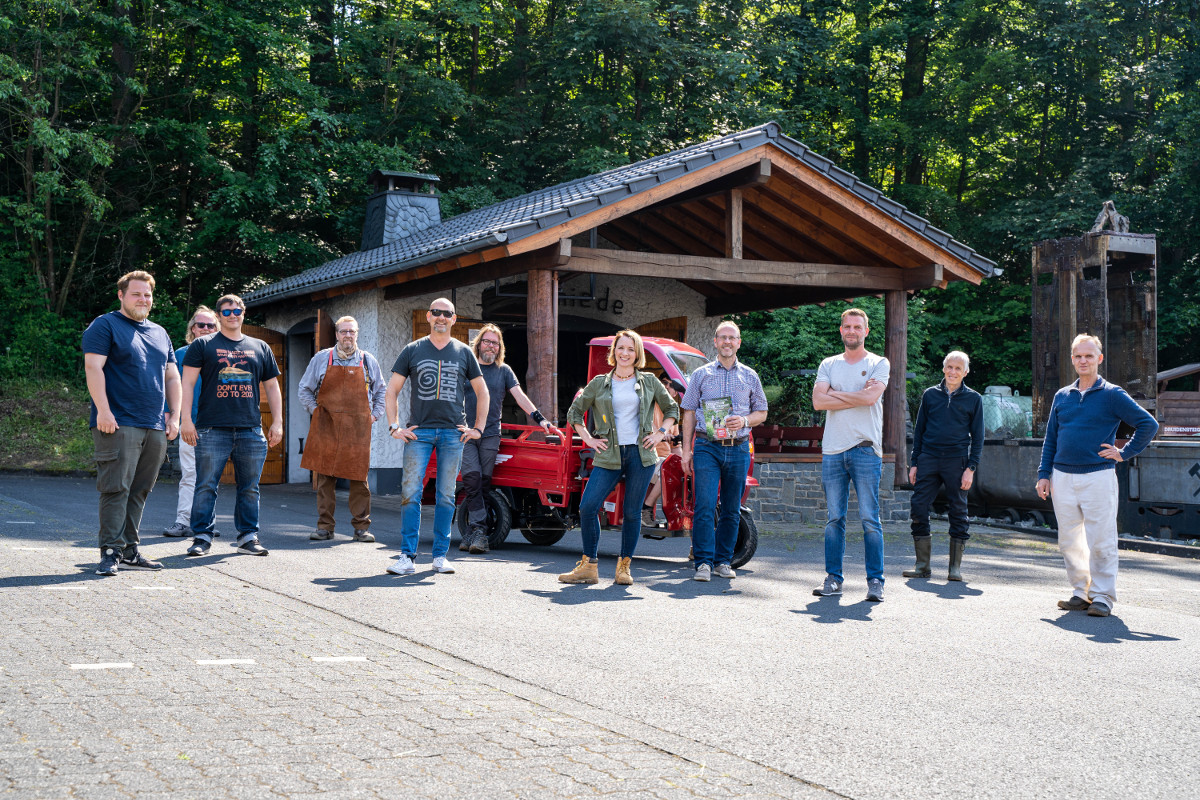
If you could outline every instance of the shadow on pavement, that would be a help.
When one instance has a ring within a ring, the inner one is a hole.
[[[1119,617],[1112,615],[1104,618],[1092,617],[1080,612],[1065,612],[1057,619],[1042,618],[1041,620],[1062,630],[1083,635],[1093,642],[1109,644],[1115,644],[1123,641],[1136,642],[1160,642],[1179,641],[1174,637],[1135,631],[1131,631]]]
[[[929,579],[913,578],[904,580],[906,587],[914,591],[931,594],[943,599],[952,600],[959,600],[968,597],[977,597],[983,594],[982,590],[972,588],[964,582],[931,583]]]
[[[595,585],[577,584],[560,584],[559,590],[547,590],[523,589],[522,593],[548,600],[558,605],[577,605],[593,602],[616,602],[645,599],[630,593],[630,587],[606,583],[602,579],[600,583]]]
[[[326,587],[326,591],[335,592],[350,592],[366,588],[388,587],[407,588],[434,585],[437,574],[431,569],[421,570],[409,575],[395,575],[387,572],[385,567],[377,574],[364,576],[344,577],[314,578],[312,584]],[[454,574],[444,576],[444,580],[455,580]]]
[[[871,621],[870,613],[878,604],[864,600],[848,605],[843,605],[839,596],[828,596],[815,599],[802,609],[793,609],[792,613],[811,617],[815,623],[839,623],[845,621]]]

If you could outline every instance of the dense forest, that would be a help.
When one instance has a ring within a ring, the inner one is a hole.
[[[975,382],[1028,386],[1030,244],[1087,230],[1106,198],[1159,243],[1160,367],[1198,361],[1200,242],[1200,0],[507,0],[257,0],[25,0],[0,9],[0,334],[5,346],[0,378],[75,375],[79,332],[91,315],[113,306],[113,280],[129,268],[149,268],[159,279],[157,318],[175,332],[191,304],[263,284],[358,248],[368,172],[376,168],[426,171],[441,176],[444,216],[773,119],[789,133],[1001,264],[1005,274],[977,288],[961,285],[914,299],[914,357],[925,365],[952,346],[975,355]],[[828,330],[823,309],[797,309],[747,318],[747,343],[769,373],[805,365],[786,347],[799,331]]]

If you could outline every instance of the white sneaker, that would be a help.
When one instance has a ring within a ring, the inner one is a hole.
[[[721,563],[717,565],[712,573],[721,578],[732,579],[736,577],[736,571],[728,564]]]
[[[711,567],[707,564],[702,564],[695,569],[694,581],[707,582],[711,580]]]
[[[445,557],[433,558],[433,567],[436,572],[442,574],[451,574],[455,573],[454,567],[449,563]]]
[[[415,573],[415,566],[412,560],[408,555],[401,553],[387,569],[387,572],[398,575],[407,575]]]

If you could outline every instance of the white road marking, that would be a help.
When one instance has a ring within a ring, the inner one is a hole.
[[[315,662],[363,662],[367,661],[367,657],[357,656],[338,656],[322,657],[316,656],[311,658]]]
[[[113,662],[109,663],[81,664],[71,664],[69,668],[77,670],[117,669],[128,668],[132,668],[133,664],[129,662]]]
[[[23,525],[26,524],[32,525],[37,524],[36,521],[26,521],[6,520],[5,524]]]
[[[13,549],[21,551],[44,551],[50,549],[43,547],[17,547]]]
[[[89,587],[81,585],[72,585],[70,586],[53,586],[45,587],[46,589],[51,590],[70,591],[87,590]]]
[[[214,659],[210,660],[196,660],[196,665],[227,665],[250,664],[254,664],[256,663],[254,659]]]

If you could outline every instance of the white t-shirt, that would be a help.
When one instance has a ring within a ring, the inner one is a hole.
[[[873,405],[828,411],[822,443],[822,453],[832,455],[847,451],[865,441],[871,442],[875,453],[882,458],[882,395]],[[887,385],[890,373],[890,365],[887,358],[868,352],[863,358],[852,365],[846,361],[844,353],[823,360],[818,368],[816,382],[827,382],[832,390],[854,392],[863,390],[868,380],[873,379]]]
[[[637,444],[640,425],[640,403],[636,388],[637,382],[636,378],[622,381],[615,378],[612,381],[612,401],[618,445]]]

